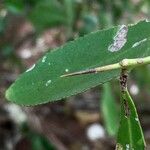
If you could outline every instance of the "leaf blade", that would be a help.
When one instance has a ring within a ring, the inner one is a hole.
[[[110,136],[115,136],[117,135],[119,119],[118,114],[119,116],[119,112],[117,106],[117,102],[116,104],[115,99],[112,92],[110,83],[105,83],[103,86],[103,93],[101,103],[101,108],[105,124],[107,131]]]
[[[132,99],[129,94],[127,90],[123,93],[122,92],[121,101],[121,118],[120,125],[118,133],[118,137],[117,141],[122,148],[125,149],[135,149],[144,150],[146,145],[145,142],[144,137],[140,123],[136,109],[136,108]],[[126,116],[126,111],[127,111],[125,107],[125,102],[127,103],[126,105],[128,105],[128,108],[130,112],[129,116]]]
[[[61,47],[56,49],[51,52],[46,54],[43,58],[38,61],[33,70],[27,72],[20,76],[18,80],[7,90],[6,95],[7,99],[12,101],[18,104],[25,105],[34,105],[48,102],[53,101],[60,99],[79,93],[103,83],[108,81],[120,75],[120,70],[115,70],[98,74],[87,75],[75,77],[67,78],[60,78],[60,76],[67,72],[73,72],[110,64],[118,62],[125,58],[132,58],[150,56],[150,44],[149,40],[145,41],[137,47],[131,47],[136,42],[150,37],[150,22],[143,21],[133,26],[129,26],[128,36],[127,38],[128,40],[124,47],[119,51],[113,53],[108,50],[108,46],[113,42],[113,38],[115,35],[119,27],[115,27],[107,30],[99,31],[90,34],[82,38],[80,38]],[[51,83],[47,87],[46,84],[51,79]],[[143,32],[138,33],[141,29]]]

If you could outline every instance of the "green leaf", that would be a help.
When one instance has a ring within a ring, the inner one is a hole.
[[[32,146],[32,150],[56,150],[56,148],[43,136],[36,133],[32,133],[28,134],[29,136],[29,138],[31,142]]]
[[[25,4],[24,4],[23,0],[5,0],[4,4],[7,10],[11,12],[11,13],[18,14],[22,13],[23,9],[25,8]]]
[[[42,0],[44,1],[39,1],[36,5],[31,11],[29,15],[29,18],[35,27],[36,27],[37,31],[41,31],[46,28],[58,25],[66,24],[66,19],[67,21],[65,14],[65,10],[63,6],[56,0]]]
[[[79,31],[81,36],[91,32],[97,29],[98,27],[98,21],[97,16],[89,13],[87,14],[85,14],[82,16],[83,26],[80,30],[81,31]]]
[[[23,136],[27,138],[31,143],[32,150],[56,150],[55,146],[53,145],[51,141],[50,142],[48,138],[47,140],[47,137],[43,136],[43,135],[31,130],[26,122],[25,121],[22,125],[21,123],[20,130]]]
[[[6,19],[4,17],[0,17],[0,33],[1,35],[5,33],[4,32],[6,27]]]
[[[68,33],[66,33],[67,35],[65,36],[70,38],[71,37],[73,33],[72,33],[75,17],[75,4],[74,0],[64,0],[64,4],[65,8],[66,12],[65,10],[66,14],[66,19],[67,17],[66,21],[68,28]]]
[[[119,119],[119,113],[116,102],[114,96],[112,92],[110,83],[105,83],[103,87],[104,87],[104,89],[101,101],[101,108],[105,124],[106,128],[107,131],[110,136],[114,136],[117,135]]]
[[[75,10],[74,5],[74,3],[75,5],[74,0],[64,0],[64,5],[66,10],[66,14],[67,18],[68,26],[72,27],[74,19],[74,14]]]
[[[114,37],[121,26],[111,28],[107,30],[98,31],[85,36],[76,40],[72,42],[68,42],[67,44],[48,53],[41,59],[29,70],[20,76],[14,84],[7,90],[6,95],[7,99],[18,104],[25,105],[35,105],[50,102],[64,98],[75,94],[80,93],[88,89],[108,81],[119,76],[120,74],[120,70],[115,70],[101,73],[62,78],[61,75],[68,73],[106,65],[118,62],[125,58],[130,58],[145,57],[150,55],[150,43],[148,38],[150,37],[150,22],[142,21],[137,24],[128,26],[127,42],[120,50],[112,52],[107,49],[114,41]],[[144,39],[147,39],[135,46],[137,47],[131,47],[137,42]]]
[[[118,138],[117,143],[120,144],[118,145],[124,149],[122,150],[133,150],[131,149],[138,150],[144,150],[145,148],[145,142],[143,134],[139,120],[135,105],[127,90],[123,93],[122,92],[121,107],[121,118],[120,125],[118,133]]]

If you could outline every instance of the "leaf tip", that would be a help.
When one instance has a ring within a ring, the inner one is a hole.
[[[14,90],[13,85],[15,84],[12,84],[5,92],[5,96],[6,100],[10,101],[11,102],[15,102],[14,97]]]
[[[10,87],[6,90],[5,94],[5,98],[10,101],[11,101],[11,94],[10,90],[11,92]]]

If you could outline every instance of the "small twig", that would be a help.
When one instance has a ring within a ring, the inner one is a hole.
[[[122,69],[120,76],[120,81],[121,91],[124,92],[127,88],[128,72],[128,70],[126,69]]]
[[[142,58],[130,59],[124,59],[121,61],[117,63],[104,66],[95,68],[93,69],[86,70],[82,71],[76,72],[71,73],[62,75],[59,77],[66,77],[80,75],[85,74],[89,74],[94,73],[103,72],[111,70],[120,69],[125,69],[129,70],[135,67],[137,67],[143,65],[150,64],[150,56]]]
[[[120,80],[121,93],[123,93],[120,95],[124,95],[124,94],[127,90],[127,86],[128,74],[128,70],[127,69],[123,69],[121,70],[120,79]],[[128,103],[128,101],[127,100],[123,98],[124,112],[126,117],[129,117],[130,115],[130,109]]]

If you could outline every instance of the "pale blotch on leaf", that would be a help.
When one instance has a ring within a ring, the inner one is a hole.
[[[45,85],[46,86],[47,86],[53,81],[49,80],[48,80]]]
[[[45,62],[47,57],[45,55],[42,59],[43,64]]]
[[[69,69],[65,69],[65,72],[69,72]]]
[[[110,45],[109,45],[108,49],[110,52],[114,52],[118,51],[124,46],[127,41],[127,39],[128,27],[126,25],[122,25],[117,32],[116,35],[113,39],[114,40],[112,44]]]
[[[28,72],[34,69],[35,65],[35,63],[33,66],[26,70],[26,72]]]
[[[144,39],[133,44],[132,47],[133,48],[138,46],[144,42],[147,41],[147,38]]]
[[[138,118],[134,118],[136,119],[134,120],[138,122],[140,120]]]

